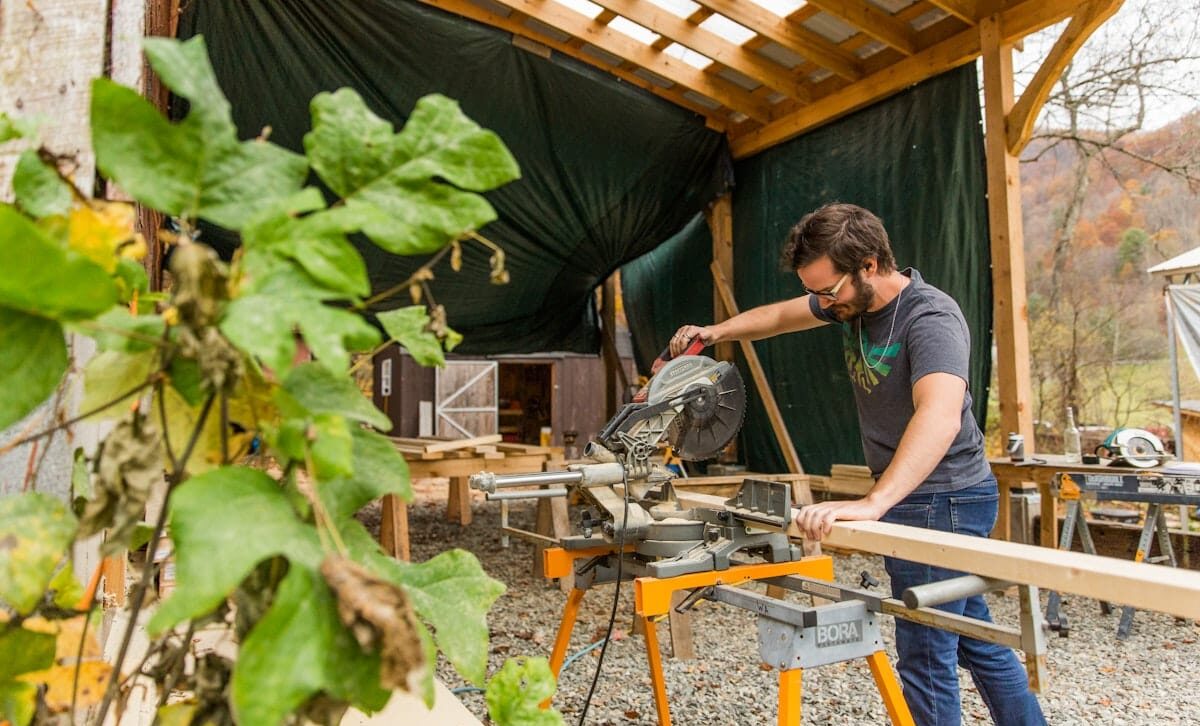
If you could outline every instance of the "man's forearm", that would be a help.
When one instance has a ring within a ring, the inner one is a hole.
[[[743,340],[757,340],[820,325],[821,321],[816,320],[808,309],[807,298],[796,298],[753,308],[733,317],[708,327],[716,334],[716,342]]]

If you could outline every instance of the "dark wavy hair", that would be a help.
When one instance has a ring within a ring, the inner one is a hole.
[[[857,272],[868,258],[876,257],[880,272],[895,271],[895,262],[887,233],[881,220],[870,211],[856,205],[834,202],[823,206],[805,215],[788,233],[781,261],[790,272],[806,266],[827,254],[838,273]]]

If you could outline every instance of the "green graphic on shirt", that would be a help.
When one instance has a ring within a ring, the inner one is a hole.
[[[895,360],[902,346],[898,340],[886,346],[871,344],[865,333],[853,326],[843,323],[843,348],[848,372],[853,382],[869,394],[880,382],[881,378],[886,378],[891,372],[890,361]]]

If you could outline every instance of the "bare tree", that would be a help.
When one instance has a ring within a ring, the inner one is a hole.
[[[1047,225],[1040,220],[1026,228],[1044,230],[1044,238],[1028,240],[1032,369],[1035,377],[1035,413],[1041,421],[1057,420],[1067,405],[1113,422],[1124,421],[1138,406],[1134,385],[1120,364],[1158,303],[1146,277],[1123,271],[1115,249],[1081,249],[1077,234],[1082,220],[1095,209],[1094,185],[1108,175],[1122,188],[1131,175],[1169,176],[1200,192],[1200,145],[1193,139],[1177,139],[1175,144],[1146,151],[1138,142],[1139,132],[1179,116],[1182,109],[1200,107],[1200,1],[1128,0],[1122,10],[1093,36],[1066,69],[1049,98],[1023,162],[1034,164],[1050,160],[1066,165],[1065,182]],[[1151,244],[1160,244],[1161,236],[1148,235]],[[1151,348],[1162,348],[1161,342],[1151,342]],[[1033,69],[1022,69],[1027,78]]]

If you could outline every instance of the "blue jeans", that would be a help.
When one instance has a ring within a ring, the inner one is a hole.
[[[962,722],[957,665],[968,669],[994,723],[1000,726],[1046,725],[1038,700],[1029,689],[1026,672],[1012,649],[896,618],[895,622],[899,672],[905,697],[917,726],[958,726]],[[987,538],[997,518],[998,496],[996,481],[990,477],[979,484],[959,491],[934,494],[913,493],[896,505],[881,520],[886,522]],[[957,577],[962,572],[885,556],[885,563],[891,582],[893,596],[899,598],[906,587]],[[981,595],[936,606],[945,611],[991,622],[989,610]]]

